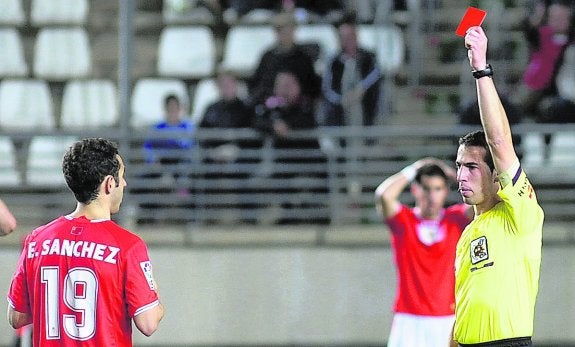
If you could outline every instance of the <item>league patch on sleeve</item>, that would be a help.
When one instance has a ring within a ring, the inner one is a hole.
[[[151,290],[155,290],[155,286],[154,284],[152,266],[150,261],[145,261],[140,263],[140,266],[146,279]]]
[[[470,246],[471,263],[476,264],[480,262],[489,258],[487,240],[485,236],[483,236],[471,241]]]

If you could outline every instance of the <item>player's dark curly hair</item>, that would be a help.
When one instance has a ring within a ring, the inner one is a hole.
[[[444,171],[441,167],[435,164],[429,164],[423,166],[417,170],[417,173],[415,177],[415,181],[419,184],[421,184],[421,180],[422,176],[426,176],[435,177],[435,176],[440,177],[446,182],[450,181],[449,180],[448,177]]]
[[[66,182],[78,202],[86,204],[97,198],[100,184],[102,183],[106,176],[111,175],[115,178],[117,186],[119,183],[119,173],[120,163],[117,156],[119,153],[118,146],[112,141],[100,138],[86,138],[71,145],[64,155],[62,168]]]
[[[459,145],[467,146],[472,146],[483,147],[486,153],[484,159],[491,171],[495,169],[493,158],[490,151],[489,147],[487,143],[485,132],[482,130],[478,130],[469,133],[465,135],[459,139]]]

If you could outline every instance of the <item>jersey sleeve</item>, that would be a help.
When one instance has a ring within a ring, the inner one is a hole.
[[[31,309],[27,287],[26,260],[26,252],[27,246],[25,246],[21,254],[14,274],[12,279],[7,298],[10,305],[17,311],[23,313],[31,313]],[[28,245],[27,241],[25,245]]]
[[[393,234],[404,233],[404,225],[408,224],[408,214],[409,210],[408,207],[401,203],[400,206],[396,214],[390,217],[385,219],[385,221],[388,226],[390,230]]]
[[[501,188],[498,193],[499,197],[505,202],[506,209],[510,216],[515,230],[518,233],[525,232],[529,230],[534,230],[533,226],[542,224],[543,212],[538,203],[534,189],[527,177],[521,166],[517,164],[507,171],[499,175]]]
[[[153,278],[152,266],[145,243],[141,240],[138,241],[129,251],[126,257],[126,293],[125,293],[130,316],[135,316],[159,304],[159,301]]]

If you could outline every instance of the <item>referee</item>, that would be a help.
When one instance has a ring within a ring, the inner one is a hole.
[[[469,133],[460,139],[456,161],[458,186],[464,202],[474,207],[475,217],[464,231],[457,245],[455,265],[456,282],[455,287],[456,305],[453,346],[478,346],[501,347],[532,346],[531,339],[533,331],[534,312],[540,271],[543,212],[537,201],[534,190],[521,167],[513,146],[509,123],[492,79],[493,71],[486,61],[487,38],[481,27],[471,27],[464,38],[476,85],[483,131]]]

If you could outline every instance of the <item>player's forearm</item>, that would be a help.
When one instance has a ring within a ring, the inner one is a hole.
[[[15,329],[18,329],[22,327],[32,323],[32,318],[29,314],[16,311],[13,307],[9,305],[8,308],[7,316],[9,324]]]

